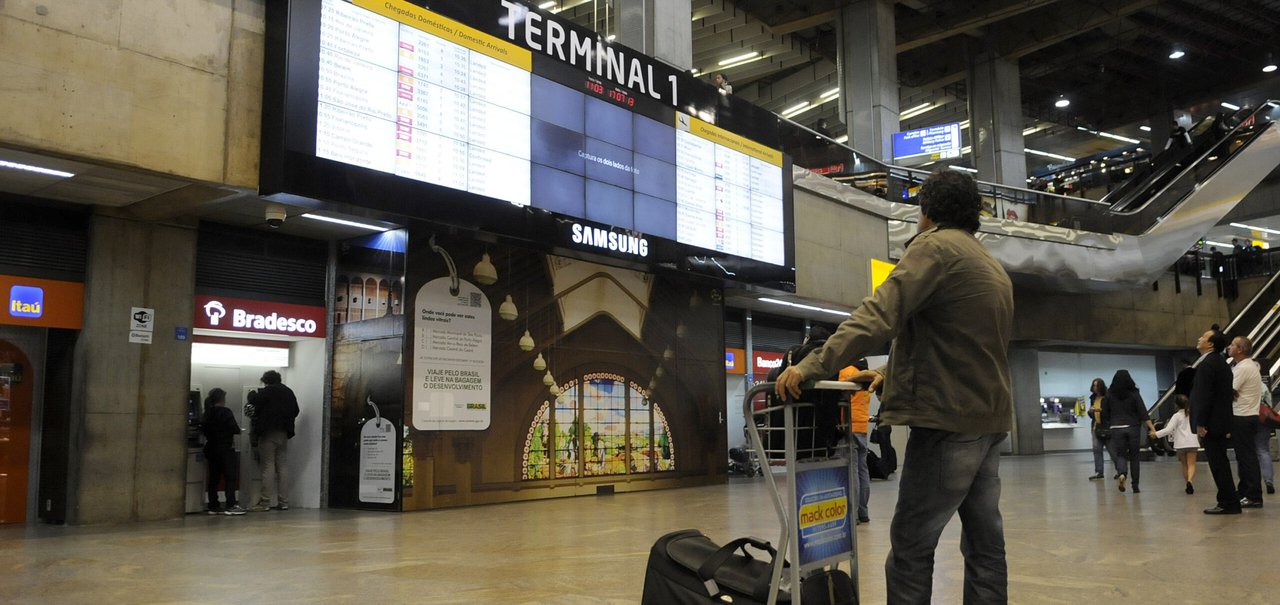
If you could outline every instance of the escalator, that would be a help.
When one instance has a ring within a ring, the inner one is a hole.
[[[1253,344],[1253,358],[1259,362],[1264,381],[1272,387],[1276,387],[1276,379],[1280,377],[1280,273],[1276,273],[1267,283],[1231,321],[1222,331],[1229,336],[1246,335]],[[1173,389],[1169,389],[1148,411],[1153,421],[1167,420],[1176,409],[1173,400]]]
[[[1129,211],[1143,204],[1150,194],[1176,179],[1181,171],[1225,139],[1236,134],[1236,130],[1247,123],[1253,110],[1245,108],[1229,114],[1225,112],[1204,118],[1185,133],[1185,139],[1178,137],[1172,138],[1164,150],[1152,154],[1151,161],[1138,168],[1133,176],[1126,180],[1117,188],[1111,191],[1099,201],[1111,207],[1112,211],[1118,212]]]
[[[994,210],[982,224],[979,237],[1012,276],[1031,286],[1040,283],[1059,292],[1105,291],[1116,287],[1149,284],[1160,277],[1280,164],[1280,102],[1270,100],[1259,107],[1201,121],[1194,128],[1190,146],[1172,147],[1159,155],[1151,172],[1129,180],[1106,203],[983,182],[977,184],[986,204]],[[818,161],[828,164],[808,171],[799,160],[793,178],[796,187],[888,219],[890,250],[899,249],[915,231],[904,225],[914,219],[915,210],[901,202],[911,202],[930,172],[881,164],[831,140]],[[1016,219],[1001,209],[1018,207]],[[833,153],[849,159],[837,164]]]

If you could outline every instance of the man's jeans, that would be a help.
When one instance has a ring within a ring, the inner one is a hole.
[[[1271,458],[1270,448],[1271,430],[1270,428],[1260,426],[1257,431],[1255,439],[1255,444],[1262,477],[1263,481],[1267,484],[1273,484],[1273,462]]]
[[[999,446],[1006,434],[966,434],[912,427],[899,482],[899,498],[890,529],[891,549],[886,562],[887,601],[888,605],[930,603],[935,552],[940,535],[953,515],[958,512],[962,522],[961,551],[965,559],[964,604],[1007,603],[1007,570],[1002,518],[1000,512]]]
[[[261,469],[261,491],[258,502],[259,506],[270,506],[273,495],[279,506],[287,506],[289,501],[289,482],[287,453],[289,436],[283,431],[272,431],[262,434],[259,438],[259,449]]]

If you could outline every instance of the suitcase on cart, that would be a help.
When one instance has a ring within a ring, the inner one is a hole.
[[[763,605],[768,599],[771,571],[777,552],[769,543],[755,538],[739,538],[720,546],[695,529],[672,532],[659,538],[652,547],[645,576],[642,605],[698,605],[732,603],[743,605]],[[790,603],[789,594],[779,593],[777,603]],[[756,554],[752,554],[748,547],[755,549]]]

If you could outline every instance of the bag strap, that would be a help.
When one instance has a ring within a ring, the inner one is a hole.
[[[745,546],[749,545],[759,550],[769,553],[771,562],[777,556],[777,552],[770,543],[753,537],[743,537],[728,542],[708,558],[697,570],[697,576],[702,581],[710,596],[715,597],[721,594],[718,584],[714,580],[715,573],[733,554],[737,550],[741,548],[744,555],[750,557],[749,553],[745,550]]]

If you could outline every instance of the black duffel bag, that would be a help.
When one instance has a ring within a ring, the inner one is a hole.
[[[700,605],[730,602],[740,605],[759,605],[767,602],[773,562],[778,552],[767,542],[751,537],[739,538],[721,546],[713,542],[698,530],[691,529],[672,532],[658,539],[650,551],[641,605]],[[777,603],[791,603],[790,594],[779,592]],[[747,550],[748,545],[759,551],[768,558],[756,558]]]

